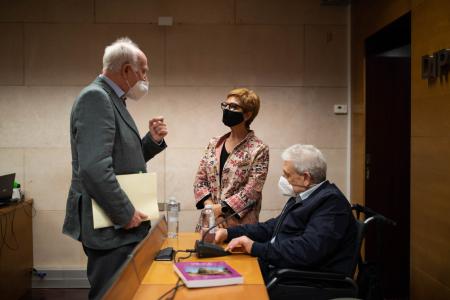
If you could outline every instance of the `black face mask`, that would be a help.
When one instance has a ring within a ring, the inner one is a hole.
[[[231,127],[239,124],[243,122],[244,120],[244,116],[242,112],[233,111],[226,109],[224,109],[223,112],[223,118],[222,120],[225,125],[229,127]]]

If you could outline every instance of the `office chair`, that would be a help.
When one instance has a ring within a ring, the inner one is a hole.
[[[356,213],[357,235],[357,240],[354,251],[354,257],[350,274],[342,274],[308,271],[293,269],[276,269],[271,275],[266,287],[269,293],[270,299],[274,300],[309,299],[319,300],[346,297],[352,297],[356,298],[358,295],[358,286],[353,278],[358,264],[362,263],[361,249],[368,226],[375,221],[380,221],[396,225],[394,222],[375,212],[356,203],[351,209]],[[364,212],[364,220],[359,219]]]

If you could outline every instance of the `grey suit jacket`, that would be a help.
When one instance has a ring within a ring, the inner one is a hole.
[[[115,175],[146,172],[146,162],[166,147],[165,143],[158,145],[152,140],[148,134],[141,140],[137,127],[122,101],[102,78],[98,77],[95,81],[81,91],[80,95],[75,101],[71,112],[70,131],[72,162],[72,179],[67,201],[63,232],[75,239],[79,240],[86,246],[93,249],[111,249],[124,245],[140,241],[147,233],[150,226],[149,222],[144,222],[138,227],[130,230],[118,229],[111,227],[94,230],[92,215],[92,198],[98,203],[115,224],[125,226],[131,219],[135,210],[127,196],[120,187]]]

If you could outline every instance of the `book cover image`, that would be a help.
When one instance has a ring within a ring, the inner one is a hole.
[[[236,284],[243,283],[243,278],[239,273],[226,263],[221,261],[222,262],[182,262],[174,264],[174,269],[183,280],[188,287],[197,287],[214,286]]]

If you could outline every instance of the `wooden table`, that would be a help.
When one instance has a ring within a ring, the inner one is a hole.
[[[214,258],[198,259],[194,254],[190,258],[182,261],[225,261],[242,275],[244,279],[244,284],[238,285],[193,289],[182,287],[177,292],[175,299],[206,299],[213,296],[214,300],[246,298],[249,299],[269,299],[259,267],[257,259],[248,255],[240,254],[235,254],[228,256]],[[134,299],[156,299],[169,290],[177,283],[178,277],[173,270],[173,262],[169,262],[155,261],[145,275],[135,295]],[[161,248],[170,247],[177,249],[193,249],[195,240],[199,238],[198,233],[186,233],[182,232],[177,239],[166,239]],[[177,257],[184,256],[187,253],[178,253]]]
[[[177,239],[167,239],[167,225],[164,217],[157,222],[152,223],[152,228],[146,237],[136,248],[110,282],[102,300],[122,300],[133,299],[138,300],[143,299],[147,300],[156,299],[174,287],[178,279],[173,267],[173,262],[161,261],[154,261],[154,258],[160,249],[170,246],[177,250],[193,249],[195,242],[199,237],[199,233],[180,233]],[[244,279],[244,284],[218,287],[200,288],[192,288],[180,287],[174,299],[207,299],[212,297],[216,300],[244,299],[259,300],[269,299],[259,266],[256,258],[242,254],[236,254],[215,258],[198,259],[194,254],[189,258],[182,261],[225,261],[241,274]],[[177,258],[188,254],[186,253],[178,253]]]

